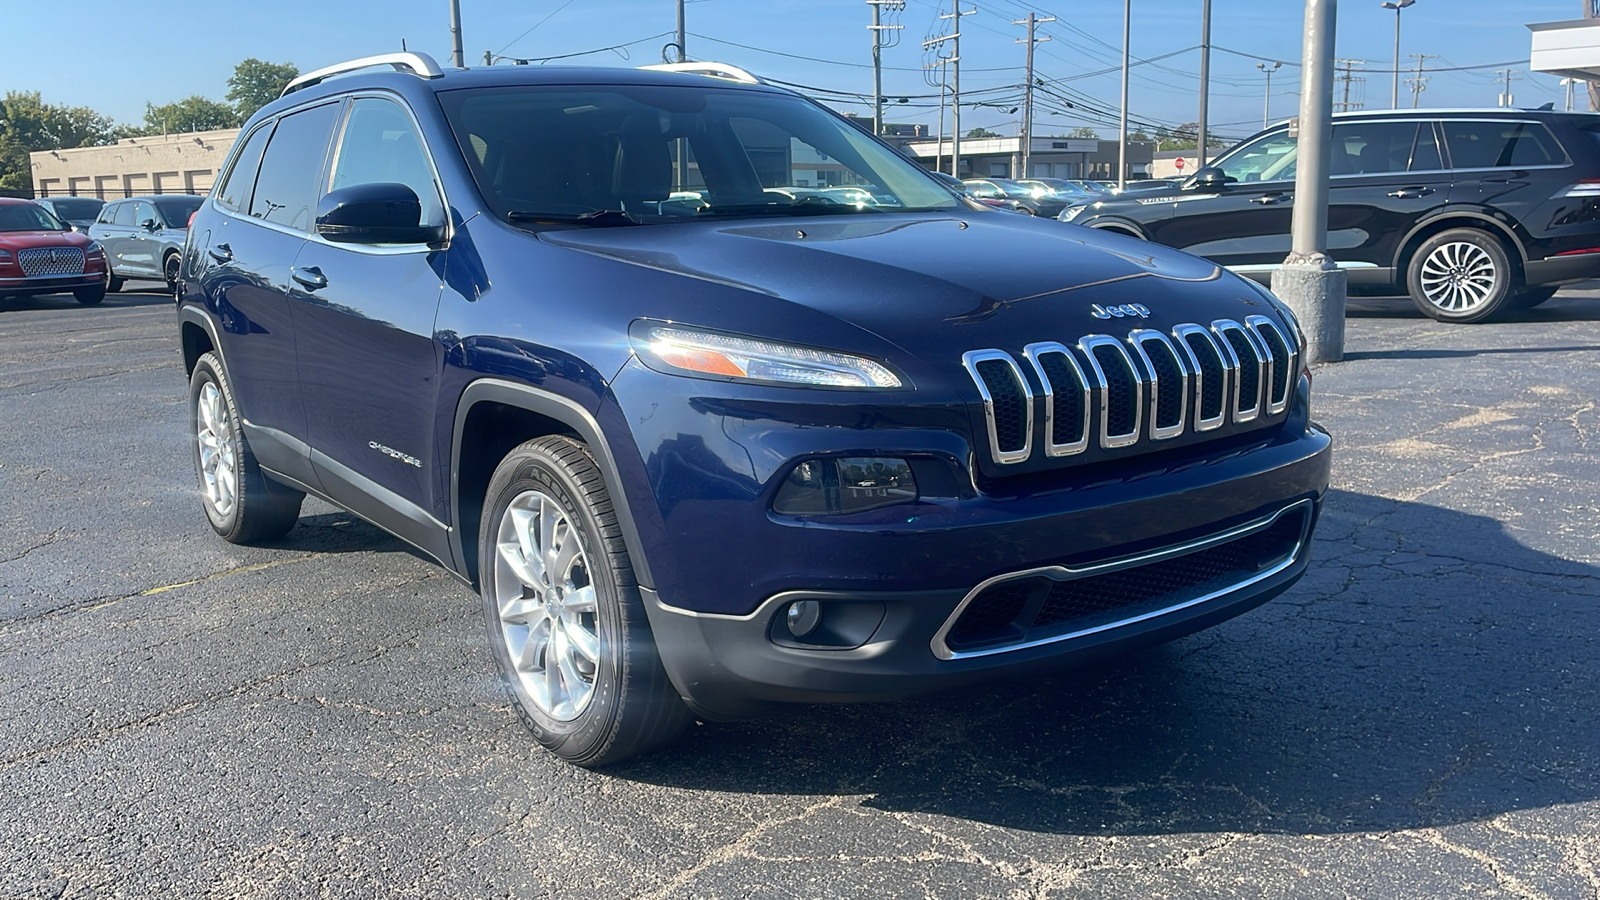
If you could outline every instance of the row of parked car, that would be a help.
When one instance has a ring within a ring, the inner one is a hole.
[[[189,220],[205,198],[187,195],[150,195],[105,202],[95,198],[70,196],[40,198],[32,201],[0,199],[0,296],[71,292],[80,304],[98,304],[108,292],[119,291],[127,279],[164,280],[169,291],[175,286]]]

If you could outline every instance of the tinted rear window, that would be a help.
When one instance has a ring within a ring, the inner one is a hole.
[[[80,220],[94,218],[102,206],[102,201],[91,198],[51,198],[51,205],[58,216],[69,219]]]
[[[324,161],[339,106],[335,102],[283,117],[267,145],[249,208],[250,216],[302,231],[309,230],[313,204],[316,199]]]
[[[174,196],[153,201],[167,227],[181,229],[187,227],[189,217],[199,208],[203,198],[191,196]]]
[[[257,128],[250,136],[238,155],[237,159],[216,195],[217,202],[226,209],[238,211],[248,206],[264,148],[274,126],[270,123]]]
[[[1503,121],[1463,121],[1446,119],[1442,124],[1453,167],[1457,169],[1470,169],[1556,165],[1566,162],[1565,154],[1546,127],[1539,123]]]

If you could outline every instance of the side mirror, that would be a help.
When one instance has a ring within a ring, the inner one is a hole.
[[[420,200],[410,187],[398,183],[368,183],[330,191],[318,202],[315,226],[317,234],[332,242],[370,244],[403,243],[432,243],[443,239],[443,226],[426,226],[421,223],[422,209]]]
[[[141,227],[148,232],[154,232],[158,230],[158,223],[153,219],[147,219],[140,223]]]
[[[1195,172],[1193,185],[1196,189],[1215,192],[1222,190],[1227,184],[1236,183],[1237,179],[1228,175],[1222,170],[1214,166],[1205,166]]]

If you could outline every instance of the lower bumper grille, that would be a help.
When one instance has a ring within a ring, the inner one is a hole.
[[[1054,642],[1137,622],[1209,600],[1259,582],[1291,566],[1300,556],[1309,528],[1313,505],[1305,500],[1267,519],[1200,540],[1138,556],[1077,569],[1052,567],[991,579],[967,597],[934,639],[934,654],[946,659],[983,655]]]

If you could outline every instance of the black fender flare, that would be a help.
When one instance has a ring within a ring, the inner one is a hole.
[[[1406,249],[1420,233],[1438,224],[1443,220],[1457,220],[1466,219],[1486,224],[1489,230],[1506,239],[1515,250],[1518,264],[1525,264],[1528,260],[1526,247],[1515,232],[1514,224],[1481,209],[1462,206],[1439,207],[1436,213],[1415,224],[1404,236],[1397,245],[1393,265],[1398,278],[1405,279],[1404,265]]]
[[[231,373],[227,373],[227,367],[222,348],[222,344],[218,338],[216,326],[210,315],[203,308],[190,303],[185,303],[178,308],[179,324],[195,324],[207,333],[214,352],[223,365],[224,371],[231,378]],[[185,360],[186,370],[189,362]]]
[[[556,421],[571,429],[592,451],[611,499],[636,578],[642,588],[651,589],[655,584],[614,456],[598,422],[590,411],[567,397],[520,383],[497,378],[482,378],[468,384],[457,401],[450,453],[451,549],[458,572],[470,572],[463,548],[460,482],[462,439],[471,409],[477,404],[488,401],[522,409]]]

